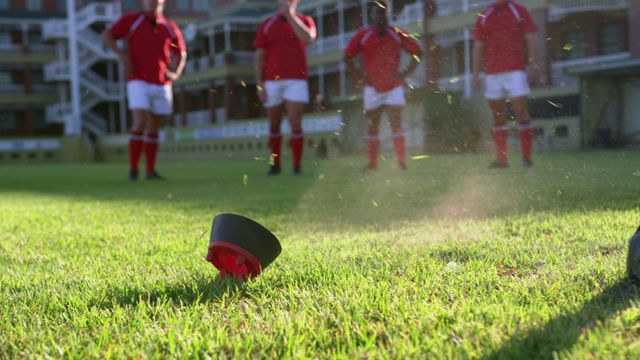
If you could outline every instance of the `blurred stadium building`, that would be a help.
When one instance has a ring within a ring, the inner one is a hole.
[[[0,161],[48,160],[78,160],[79,154],[104,159],[125,159],[128,119],[121,68],[99,38],[100,31],[124,12],[138,8],[138,0],[115,2],[76,0],[76,16],[67,16],[66,0],[0,0]],[[545,62],[542,84],[534,88],[531,104],[538,150],[575,149],[594,146],[610,146],[640,138],[639,82],[632,77],[640,72],[640,21],[630,21],[640,6],[635,0],[524,0],[539,26]],[[276,0],[167,0],[167,14],[181,26],[189,45],[188,61],[183,77],[174,85],[174,116],[162,132],[161,158],[204,158],[245,154],[265,154],[267,125],[257,98],[253,71],[253,39],[259,23],[276,11]],[[478,12],[493,1],[489,0],[394,0],[389,8],[393,23],[421,39],[426,49],[423,64],[408,80],[408,104],[404,116],[408,145],[415,151],[474,151],[484,149],[489,141],[490,115],[484,99],[471,88],[471,33]],[[342,50],[358,28],[368,24],[367,0],[302,0],[298,10],[314,17],[318,30],[318,40],[308,47],[311,102],[305,120],[310,152],[320,156],[363,149],[364,123],[361,106],[361,94],[353,88],[342,61]],[[613,81],[612,75],[626,82]]]

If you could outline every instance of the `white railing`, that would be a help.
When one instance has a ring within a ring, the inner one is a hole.
[[[440,46],[444,47],[448,47],[456,43],[460,42],[464,40],[464,28],[456,28],[452,29],[446,30],[439,32],[435,35],[435,42]]]
[[[96,134],[104,134],[107,130],[107,121],[102,117],[98,115],[91,111],[87,111],[82,114],[82,122],[83,126],[92,132]]]
[[[95,106],[102,101],[102,99],[98,97],[95,93],[89,90],[85,90],[87,91],[82,91],[81,96],[81,112],[85,112],[89,111]]]
[[[210,65],[213,63],[213,59],[212,59],[208,56],[204,56],[197,59],[196,58],[197,64],[198,71],[199,70],[205,70],[213,66]]]
[[[105,79],[93,71],[91,70],[87,70],[82,72],[80,77],[83,86],[88,88],[94,91],[100,96],[104,98],[109,98],[112,100],[117,100],[119,96],[120,92],[120,86],[118,83],[109,81]]]
[[[422,22],[424,14],[424,5],[422,1],[417,2],[412,4],[405,5],[400,14],[396,16],[395,23],[402,27],[407,27],[413,24]]]
[[[555,86],[579,86],[579,79],[567,73],[567,69],[583,65],[591,65],[600,63],[604,63],[626,59],[630,57],[629,52],[622,52],[620,53],[610,54],[570,60],[557,61],[551,64],[551,83]]]
[[[624,9],[629,7],[629,0],[549,0],[548,17],[550,21],[556,21],[561,19],[565,16],[572,13],[591,11],[598,11],[611,10]]]
[[[48,20],[43,24],[42,29],[42,37],[46,40],[56,38],[64,38],[68,36],[68,29],[66,20]]]
[[[45,111],[46,121],[49,123],[57,123],[64,122],[66,117],[71,113],[71,103],[58,103],[46,107]]]
[[[235,64],[240,65],[249,65],[254,63],[255,53],[251,51],[237,51],[233,53],[234,55]]]
[[[490,5],[494,0],[436,0],[437,12],[437,16],[446,16],[458,13],[465,12],[476,12],[480,11]]]
[[[251,51],[236,51],[232,52],[234,59],[234,64],[239,65],[249,65],[254,63],[255,53]],[[218,53],[213,58],[213,63],[216,67],[225,65],[224,59],[227,53]]]
[[[307,54],[319,54],[333,51],[341,49],[345,47],[349,42],[354,35],[355,35],[356,31],[353,31],[348,33],[334,35],[329,37],[320,38],[316,40],[312,45],[307,46]]]
[[[47,44],[29,44],[28,47],[30,53],[37,54],[44,54],[55,53],[55,46]]]
[[[200,111],[196,111],[190,112],[186,114],[186,125],[191,127],[200,126],[205,126],[211,124],[210,117],[210,110],[202,110]]]
[[[41,93],[52,92],[56,90],[56,85],[54,84],[33,84],[32,87],[33,91],[37,93]]]
[[[69,80],[70,74],[70,68],[68,62],[57,62],[53,63],[49,63],[44,66],[44,77],[45,81],[60,81]]]
[[[83,28],[95,22],[110,22],[117,19],[121,16],[120,5],[114,2],[95,2],[87,5],[77,12],[76,19],[78,29],[79,28]]]
[[[21,44],[11,43],[0,43],[0,51],[5,51],[20,52],[22,47]]]
[[[28,53],[23,53],[23,48],[22,44],[12,43],[0,43],[0,52],[10,52],[13,54],[47,54],[55,52],[55,47],[51,45],[45,44],[28,44]]]
[[[101,57],[105,59],[113,60],[117,59],[116,54],[108,48],[100,36],[90,29],[86,29],[78,32],[78,39],[80,43],[90,50],[94,52]]]
[[[92,51],[89,50],[83,47],[79,47],[79,64],[81,71],[82,71],[92,66],[92,65],[103,58],[100,57]]]
[[[4,83],[0,83],[0,92],[22,93],[23,93],[25,88],[23,84],[18,84],[8,83],[10,84]]]
[[[218,67],[219,66],[223,66],[225,65],[224,61],[225,55],[225,53],[222,53],[214,55],[214,66]]]

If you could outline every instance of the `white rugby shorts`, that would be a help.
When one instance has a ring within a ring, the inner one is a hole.
[[[146,110],[154,114],[161,115],[170,115],[173,111],[173,99],[172,88],[170,84],[164,85],[154,84],[139,80],[132,80],[127,82],[127,89],[128,105],[130,110],[139,109]]]
[[[391,106],[402,106],[406,104],[404,92],[404,87],[400,85],[386,92],[378,92],[373,86],[365,86],[363,92],[363,97],[364,107],[366,111],[377,109],[384,105]]]
[[[485,76],[485,97],[489,100],[496,100],[508,98],[515,98],[529,95],[531,91],[528,83],[527,74],[525,71],[510,71],[496,74],[489,74]]]
[[[289,79],[284,79],[282,80],[273,80],[265,81],[264,88],[266,99],[264,105],[267,109],[281,104],[285,101],[304,103],[309,103],[309,97],[308,80]]]

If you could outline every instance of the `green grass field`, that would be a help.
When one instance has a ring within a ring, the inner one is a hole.
[[[10,166],[0,168],[0,359],[33,357],[104,358],[336,357],[341,358],[640,358],[640,287],[625,277],[626,242],[640,223],[640,177],[633,175],[640,166],[640,151],[540,155],[533,170],[523,170],[515,160],[508,171],[486,171],[489,156],[441,156],[411,161],[408,173],[395,171],[389,159],[378,173],[362,175],[363,157],[305,163],[305,175],[296,178],[288,172],[277,178],[266,178],[266,161],[242,160],[161,163],[159,170],[169,181],[126,183],[126,164]],[[240,213],[260,221],[280,238],[284,252],[261,276],[245,285],[216,278],[217,272],[205,259],[212,216],[224,212]]]

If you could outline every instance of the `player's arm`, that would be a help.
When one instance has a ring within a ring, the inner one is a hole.
[[[418,42],[413,38],[401,31],[402,41],[402,48],[410,54],[411,56],[410,62],[404,70],[401,70],[396,73],[396,77],[400,79],[404,79],[414,71],[421,61],[422,51]]]
[[[417,53],[419,54],[413,54],[409,63],[405,69],[397,72],[396,77],[402,79],[406,78],[409,75],[414,71],[419,64],[420,63],[421,53]]]
[[[285,16],[291,25],[296,36],[302,41],[307,44],[313,43],[316,39],[317,35],[316,27],[311,24],[306,24],[301,18],[297,16],[295,12],[295,8],[291,6],[286,12],[285,10]]]
[[[476,90],[478,90],[481,88],[480,75],[484,62],[484,43],[480,41],[475,40],[473,44],[473,62],[472,66],[473,81],[473,85]]]
[[[344,52],[344,60],[347,73],[354,81],[356,88],[361,88],[368,80],[366,72],[363,68],[357,66],[355,60],[362,51],[361,46],[361,40],[363,35],[363,31],[359,31],[351,40],[347,46]]]
[[[258,98],[263,102],[266,100],[264,89],[263,69],[264,63],[264,49],[258,47],[255,52],[254,64],[254,68],[256,81]]]
[[[110,29],[105,29],[102,34],[102,38],[105,43],[117,56],[124,67],[127,75],[131,72],[131,65],[129,59],[127,55],[116,43],[117,39],[116,38]]]
[[[174,36],[170,45],[171,53],[174,55],[170,66],[166,73],[166,77],[170,80],[175,81],[179,79],[182,74],[186,64],[187,58],[187,47],[179,27],[171,22],[170,25],[173,31]]]
[[[172,70],[167,71],[167,76],[170,80],[175,81],[179,79],[182,74],[184,69],[186,65],[187,57],[187,51],[180,51],[177,55],[177,59],[171,67]]]
[[[367,75],[363,69],[356,65],[355,61],[355,57],[349,56],[350,55],[345,55],[344,59],[346,67],[347,74],[354,80],[355,87],[358,89],[362,88],[368,79]]]
[[[529,68],[528,76],[529,78],[529,82],[533,84],[537,83],[541,71],[540,52],[540,43],[538,35],[535,33],[526,33],[525,36],[525,41],[527,48]]]

